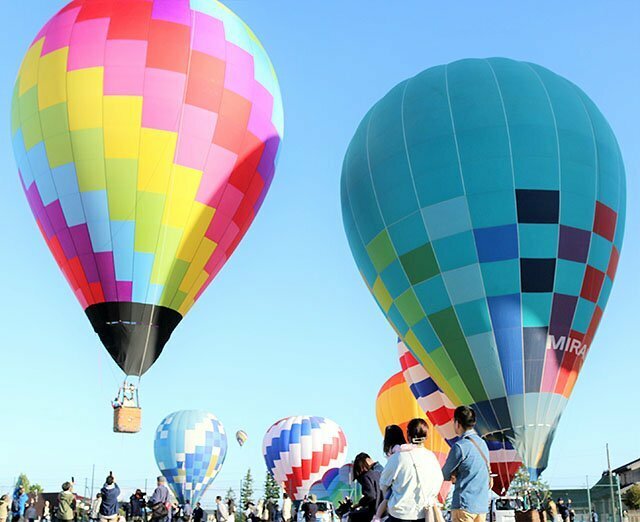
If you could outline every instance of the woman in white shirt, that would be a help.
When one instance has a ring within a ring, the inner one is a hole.
[[[443,476],[437,457],[423,446],[428,434],[428,426],[424,419],[412,419],[409,424],[407,430],[407,437],[413,446],[412,451],[400,451],[390,456],[382,474],[380,482],[381,487],[385,492],[385,498],[388,498],[389,522],[402,521],[416,521],[424,522],[427,510],[432,508],[437,502],[437,496],[443,482]]]

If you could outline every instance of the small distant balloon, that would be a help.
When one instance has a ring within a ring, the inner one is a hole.
[[[238,430],[236,433],[236,440],[241,447],[243,446],[248,439],[248,436],[246,432],[242,430]]]

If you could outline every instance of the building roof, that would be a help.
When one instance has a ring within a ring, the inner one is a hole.
[[[617,474],[627,471],[628,471],[640,468],[640,458],[630,462],[629,463],[622,466],[613,470],[612,471]]]

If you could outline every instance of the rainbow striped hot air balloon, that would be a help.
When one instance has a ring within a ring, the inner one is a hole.
[[[11,132],[22,184],[37,223],[55,259],[105,347],[126,375],[141,375],[154,363],[176,326],[220,270],[247,231],[262,204],[274,175],[276,157],[283,131],[282,105],[277,79],[266,52],[252,31],[233,13],[216,0],[74,0],[61,9],[39,32],[24,58],[13,92]]]
[[[172,413],[163,419],[156,431],[154,446],[154,452],[157,464],[181,505],[188,501],[193,505],[198,501],[216,477],[224,462],[227,449],[227,437],[223,426],[213,414],[196,410],[185,410]]]
[[[337,468],[332,468],[325,472],[321,479],[315,482],[310,488],[309,493],[316,495],[317,500],[328,501],[333,503],[336,507],[346,497],[350,497],[356,503],[359,499],[361,495],[361,489],[359,483],[353,479],[353,465],[349,463]]]
[[[344,160],[341,184],[343,219],[352,252],[365,282],[394,329],[455,405],[470,404],[478,414],[480,435],[493,440],[510,440],[534,478],[545,469],[556,428],[593,341],[611,291],[623,238],[626,195],[624,165],[614,133],[597,107],[576,85],[538,65],[501,58],[463,60],[429,69],[397,85],[367,113],[353,137]]]
[[[455,432],[453,420],[454,408],[450,401],[412,354],[401,340],[398,340],[398,354],[404,378],[416,400],[436,429],[451,447],[458,438]],[[485,440],[489,448],[491,472],[494,477],[493,484],[493,491],[500,495],[504,494],[508,489],[513,478],[522,465],[521,459],[511,444],[508,440]]]
[[[279,420],[267,430],[263,440],[263,454],[267,468],[278,483],[283,484],[286,491],[293,500],[301,499],[307,494],[314,483],[322,478],[327,471],[333,468],[340,468],[345,462],[347,450],[347,441],[344,432],[333,420],[315,416],[294,416]]]

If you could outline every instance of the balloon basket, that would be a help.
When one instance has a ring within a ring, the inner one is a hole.
[[[142,409],[139,407],[134,407],[122,406],[114,409],[113,426],[113,431],[117,433],[138,433],[141,429],[141,417]]]

